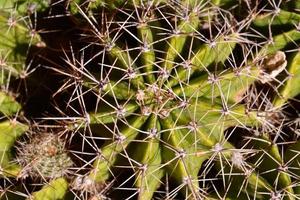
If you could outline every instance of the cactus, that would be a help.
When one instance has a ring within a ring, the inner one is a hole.
[[[1,118],[2,119],[0,123],[1,131],[0,139],[1,139],[0,147],[1,151],[1,160],[0,164],[1,168],[1,175],[5,177],[17,176],[21,168],[15,163],[11,162],[12,156],[11,148],[12,148],[16,139],[22,135],[28,128],[28,126],[16,120],[13,116],[20,110],[20,106],[12,97],[5,93],[1,91],[1,100],[0,104]]]
[[[37,156],[45,162],[43,159],[46,153],[42,141],[47,142],[45,136],[41,139],[33,141],[36,144],[24,145],[18,148],[21,148],[18,159],[14,158],[18,139],[25,135],[29,136],[29,130],[30,124],[25,120],[22,112],[22,108],[20,103],[16,101],[16,96],[10,90],[10,86],[11,82],[21,79],[25,79],[32,72],[26,64],[27,56],[32,45],[39,46],[43,46],[43,43],[32,25],[28,24],[27,13],[32,12],[37,8],[41,9],[42,2],[33,3],[35,2],[18,2],[2,1],[0,4],[0,25],[1,29],[0,56],[1,78],[0,105],[1,120],[0,125],[0,141],[1,159],[0,163],[1,173],[1,178],[5,180],[10,178],[17,179],[23,179],[27,176],[41,176],[48,178],[44,167],[40,166],[46,163],[36,163],[36,159],[31,157]],[[65,193],[62,188],[63,183],[67,189],[66,181],[62,178],[52,181],[48,187],[44,186],[42,190],[33,194],[34,199],[62,199]],[[64,167],[69,166],[72,164],[68,157],[61,152],[62,157],[53,161],[53,166],[45,166],[52,170],[57,170],[51,174],[51,178],[60,177],[59,171],[64,174],[66,172],[57,168],[57,162],[61,162]],[[1,185],[1,199],[8,198],[16,199],[21,197],[13,192],[6,192],[5,183],[4,188]],[[51,198],[52,194],[54,190],[54,198]],[[52,151],[59,151],[57,150],[52,148]],[[48,139],[53,140],[49,135]],[[59,148],[63,148],[62,143]],[[51,146],[45,146],[50,148]]]
[[[1,84],[10,90],[10,79],[36,82],[36,66],[40,67],[54,77],[52,85],[61,84],[52,91],[51,103],[60,116],[48,109],[38,119],[27,116],[27,125],[20,124],[20,128],[8,126],[10,116],[16,116],[13,122],[25,119],[20,113],[21,107],[11,96],[0,96],[0,110],[5,119],[0,125],[6,134],[13,134],[11,140],[1,136],[4,143],[1,165],[4,179],[15,180],[17,184],[7,184],[3,198],[47,199],[51,200],[72,199],[218,199],[299,199],[299,143],[297,135],[299,131],[299,109],[294,113],[288,110],[298,105],[299,93],[299,48],[297,44],[300,40],[299,24],[300,16],[297,3],[238,3],[231,0],[189,0],[177,1],[169,0],[87,1],[83,0],[52,2],[31,0],[2,4],[0,25],[5,27],[8,33],[1,33],[7,40],[0,44],[3,58]],[[65,33],[71,35],[56,49],[41,31],[52,33],[59,30],[47,28],[39,30],[39,20],[45,20],[44,15],[53,18],[67,17],[72,25]],[[15,10],[16,23],[9,27],[8,9]],[[40,48],[41,52],[31,53],[32,46]],[[33,20],[37,21],[37,30],[29,25]],[[52,83],[45,82],[46,88],[51,88]],[[61,102],[54,102],[58,95]]]
[[[68,174],[68,169],[72,167],[73,163],[66,153],[64,145],[60,138],[54,135],[45,133],[46,134],[40,134],[32,138],[29,144],[20,144],[18,155],[17,162],[22,164],[23,167],[22,176],[26,176],[27,175],[35,177],[39,177],[41,176],[46,179],[52,179],[65,176]]]
[[[1,136],[1,160],[0,164],[2,177],[17,177],[21,169],[19,165],[12,161],[12,149],[16,140],[28,130],[28,125],[19,121],[21,117],[21,105],[16,100],[16,96],[8,89],[11,80],[20,76],[22,68],[26,59],[26,54],[29,43],[29,40],[23,40],[29,36],[26,28],[22,24],[20,17],[18,19],[14,12],[10,13],[11,10],[7,10],[3,8],[9,8],[10,2],[5,1],[0,3],[1,8],[0,13],[1,40],[0,45],[0,60],[1,74],[0,80],[1,84],[0,97],[0,106],[1,120],[0,124]]]

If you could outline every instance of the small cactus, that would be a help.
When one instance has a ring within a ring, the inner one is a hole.
[[[45,134],[40,134],[31,138],[29,143],[22,144],[22,142],[18,148],[17,157],[17,162],[22,166],[22,170],[21,175],[23,179],[25,176],[40,177],[44,179],[52,179],[67,176],[73,164],[72,160],[70,158],[65,151],[65,146],[62,140],[55,135],[48,133],[43,133]]]

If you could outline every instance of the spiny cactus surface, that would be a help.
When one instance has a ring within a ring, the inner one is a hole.
[[[0,42],[1,85],[4,91],[10,90],[19,95],[20,104],[4,93],[0,100],[0,110],[3,115],[1,132],[3,181],[1,189],[3,199],[59,200],[64,199],[140,199],[287,199],[292,200],[300,198],[299,181],[299,141],[300,47],[300,1],[275,1],[187,0],[180,1],[166,0],[88,1],[84,0],[64,1],[7,1],[1,5],[0,25],[8,31],[0,33],[7,39]],[[5,123],[16,123],[23,119],[22,128],[12,127],[6,128]],[[9,140],[6,134],[14,134]]]

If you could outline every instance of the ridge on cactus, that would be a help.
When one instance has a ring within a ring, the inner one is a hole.
[[[295,200],[300,198],[299,134],[300,56],[300,2],[287,0],[277,1],[193,0],[93,0],[64,0],[60,1],[15,0],[0,2],[0,27],[6,31],[1,32],[0,50],[1,82],[0,101],[1,199],[68,200],[136,199],[140,200],[161,199],[222,199]]]

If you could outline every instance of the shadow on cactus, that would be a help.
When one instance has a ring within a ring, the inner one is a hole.
[[[299,22],[300,16],[297,3],[279,4],[268,3],[264,5],[240,3],[235,6],[233,1],[196,1],[192,0],[178,1],[153,0],[149,1],[78,1],[57,3],[66,9],[78,31],[77,39],[70,39],[68,47],[63,43],[61,49],[56,50],[58,58],[38,64],[50,74],[55,75],[61,86],[51,94],[53,98],[59,96],[67,97],[64,102],[51,102],[62,116],[54,116],[46,110],[40,118],[31,120],[40,120],[39,125],[52,127],[54,134],[28,134],[28,141],[17,146],[16,160],[22,168],[21,182],[31,176],[33,184],[39,182],[39,187],[30,190],[33,194],[24,197],[37,199],[161,199],[299,199],[299,146],[297,131],[299,132],[299,111],[296,107],[299,103],[299,49],[297,43],[300,39]],[[52,45],[45,39],[45,49]],[[56,31],[46,28],[45,32]],[[294,108],[295,112],[288,111]]]

